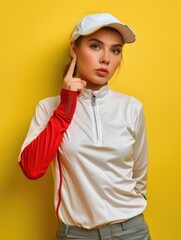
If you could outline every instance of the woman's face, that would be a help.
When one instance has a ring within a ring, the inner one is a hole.
[[[75,45],[72,42],[71,49],[76,53],[77,57],[77,69],[76,76],[87,82],[87,88],[94,90],[98,90],[108,82],[113,75],[120,64],[121,60],[121,56],[123,44],[123,40],[120,34],[116,31],[110,28],[103,28],[90,35],[81,38],[79,43]]]

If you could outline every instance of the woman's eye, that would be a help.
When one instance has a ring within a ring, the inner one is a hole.
[[[93,44],[92,43],[91,48],[95,50],[99,50],[100,48],[98,44]]]
[[[121,50],[119,49],[113,49],[112,52],[114,55],[117,55],[121,53]]]

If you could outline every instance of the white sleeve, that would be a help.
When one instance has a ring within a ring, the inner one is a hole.
[[[49,120],[49,119],[53,113],[53,109],[50,113],[48,112],[47,111],[48,108],[49,106],[43,103],[45,102],[46,104],[46,100],[41,100],[38,104],[36,108],[35,114],[34,115],[31,121],[29,129],[25,139],[21,148],[21,150],[18,159],[20,161],[21,152],[23,151],[25,147],[29,144],[43,131],[47,124]],[[46,108],[47,106],[47,109]]]
[[[134,165],[133,172],[133,177],[137,182],[135,189],[135,190],[139,192],[145,196],[146,194],[147,175],[148,161],[148,152],[146,136],[144,112],[142,106],[138,114],[137,114],[135,122],[135,142],[133,152]]]

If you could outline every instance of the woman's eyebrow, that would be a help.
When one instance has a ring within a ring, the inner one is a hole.
[[[100,40],[95,38],[92,38],[87,41],[91,42],[89,41],[95,41],[101,43],[99,44],[103,44],[105,43]],[[123,44],[119,43],[120,44],[114,44],[111,46],[118,47],[123,47]]]
[[[87,41],[96,41],[100,43],[104,43],[98,39],[94,38],[92,38]]]

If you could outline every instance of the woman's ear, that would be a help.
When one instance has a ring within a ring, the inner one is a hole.
[[[72,58],[76,55],[76,49],[77,51],[76,46],[74,42],[70,42],[70,54]]]

